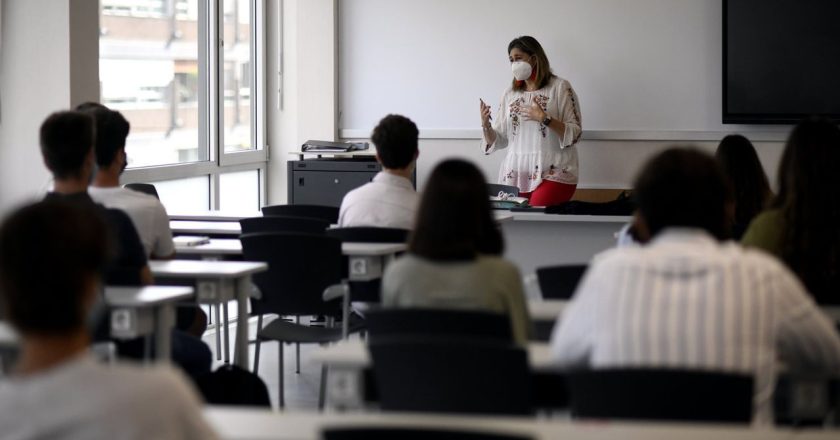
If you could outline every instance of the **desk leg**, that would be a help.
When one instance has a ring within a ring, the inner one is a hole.
[[[166,303],[161,305],[157,308],[156,325],[156,357],[157,361],[166,363],[170,361],[172,348],[171,343],[171,334],[175,319],[174,304],[170,303]]]
[[[223,314],[223,318],[224,326],[223,324],[224,336],[223,344],[224,346],[224,352],[223,357],[226,364],[230,364],[230,351],[229,346],[230,342],[229,327],[229,316],[227,300],[222,303]]]
[[[349,329],[350,307],[351,303],[349,282],[345,280],[342,284],[343,291],[342,320],[342,335],[344,339],[348,339],[349,335]]]
[[[250,295],[251,285],[251,276],[245,276],[236,281],[235,291],[237,302],[237,311],[238,315],[237,319],[234,363],[247,371],[249,367],[249,352],[248,335],[249,329],[248,316],[248,299]],[[281,373],[284,367],[280,364]]]
[[[222,329],[221,324],[221,320],[220,303],[215,304],[210,306],[215,310],[215,322],[214,324],[216,336],[216,359],[221,361],[221,333]]]

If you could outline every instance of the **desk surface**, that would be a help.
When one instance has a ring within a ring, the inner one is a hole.
[[[169,213],[169,219],[177,221],[204,221],[227,222],[237,222],[244,218],[261,217],[262,213],[258,211],[238,212],[232,211],[197,211],[193,212],[181,212]]]
[[[205,417],[222,439],[260,440],[265,439],[319,439],[321,429],[329,427],[373,426],[382,427],[420,427],[479,430],[485,432],[519,434],[537,439],[602,440],[670,440],[674,439],[695,440],[772,440],[809,438],[822,439],[837,438],[838,431],[773,429],[756,429],[745,426],[709,424],[645,423],[594,421],[570,421],[566,419],[552,419],[518,417],[390,413],[320,413],[288,411],[281,413],[264,410],[211,407],[204,410]]]
[[[624,224],[632,221],[632,216],[606,216],[584,215],[570,215],[548,214],[541,212],[511,212],[514,222],[526,222],[530,221],[549,222],[570,222],[593,223],[609,223]]]
[[[183,235],[187,234],[204,235],[241,235],[241,227],[238,221],[201,221],[179,220],[170,220],[170,226],[171,230],[174,235]]]
[[[267,263],[259,262],[204,261],[194,260],[183,260],[157,261],[153,260],[148,263],[154,276],[182,278],[184,277],[195,278],[238,278],[267,270],[268,266]]]
[[[186,286],[146,286],[142,287],[106,287],[105,294],[106,301],[109,305],[121,307],[139,307],[152,306],[163,303],[173,302],[192,297],[194,293],[194,288]]]
[[[555,321],[563,312],[568,304],[568,300],[530,300],[528,303],[528,308],[530,316],[533,321]]]
[[[240,240],[236,239],[211,239],[209,243],[196,246],[190,246],[176,245],[176,253],[184,255],[242,255],[242,246]],[[401,252],[406,249],[406,244],[400,243],[355,243],[347,242],[342,244],[342,254],[349,256],[380,256],[389,255]]]

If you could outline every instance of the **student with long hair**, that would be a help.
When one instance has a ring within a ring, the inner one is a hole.
[[[714,155],[717,161],[732,187],[735,206],[731,229],[734,240],[740,240],[752,220],[767,206],[773,195],[766,175],[753,145],[747,138],[741,135],[728,135],[722,139]]]
[[[471,163],[461,160],[445,160],[434,169],[424,190],[407,254],[388,266],[383,278],[382,295],[383,305],[387,307],[414,307],[468,309],[492,311],[509,315],[515,340],[526,344],[530,326],[520,274],[516,267],[500,257],[504,249],[503,238],[492,216],[486,193],[486,182],[481,172]]]
[[[770,209],[757,217],[751,224],[741,241],[744,245],[758,247],[778,256],[795,272],[818,302],[840,304],[840,172],[840,129],[828,120],[815,118],[803,121],[793,130],[788,140],[779,166],[778,177],[779,192]]]

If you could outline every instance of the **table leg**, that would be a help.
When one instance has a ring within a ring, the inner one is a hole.
[[[216,359],[221,361],[221,326],[220,307],[219,303],[210,306],[215,310],[215,324],[214,324],[216,336]]]
[[[236,280],[235,292],[237,303],[237,318],[236,335],[234,359],[235,364],[247,370],[249,365],[248,336],[249,329],[248,320],[248,299],[250,295],[251,283],[251,276],[246,276]],[[283,365],[280,366],[282,372]]]
[[[169,362],[171,358],[171,353],[172,349],[171,342],[171,334],[175,319],[174,305],[171,303],[161,304],[157,309],[156,318],[156,358],[158,362]]]
[[[344,291],[343,296],[342,313],[343,317],[342,324],[342,335],[345,340],[349,337],[349,328],[350,306],[351,305],[350,294],[349,282],[345,281],[342,284],[342,286]]]
[[[222,303],[223,315],[223,322],[224,338],[223,342],[224,348],[223,357],[226,364],[230,364],[230,351],[229,346],[230,342],[229,327],[229,316],[227,300]]]

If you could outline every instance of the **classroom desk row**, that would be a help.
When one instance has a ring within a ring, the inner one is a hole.
[[[449,429],[524,436],[538,440],[675,440],[837,440],[839,431],[780,428],[754,428],[747,426],[712,424],[590,421],[573,421],[562,419],[490,416],[389,413],[351,413],[277,412],[221,407],[208,407],[204,412],[205,418],[224,440],[280,440],[284,439],[313,440],[321,438],[321,431],[327,428],[369,427]]]

